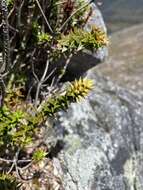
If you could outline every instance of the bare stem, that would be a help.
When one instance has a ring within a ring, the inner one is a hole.
[[[43,83],[47,73],[49,65],[49,60],[47,60],[47,61],[44,72],[39,82],[38,83],[36,93],[35,99],[35,103],[34,103],[36,107],[37,107],[39,95],[41,87],[41,86]]]
[[[1,67],[2,71],[0,71],[1,72],[7,72],[10,65],[10,45],[9,41],[10,43],[9,36],[9,30],[8,17],[8,13],[7,4],[6,0],[1,0],[0,3],[0,8],[2,16],[2,22],[3,38],[3,66]]]
[[[62,31],[66,24],[70,21],[72,17],[78,13],[80,11],[89,5],[93,0],[90,0],[90,1],[86,3],[82,6],[73,12],[67,19],[60,28],[59,31],[60,33]]]
[[[45,15],[40,4],[38,0],[35,0],[39,8],[44,19],[52,35],[54,33]]]
[[[15,161],[13,160],[7,159],[1,158],[0,157],[0,161],[8,163],[13,163]],[[24,163],[31,162],[31,160],[29,159],[27,160],[17,160],[18,163]]]
[[[58,84],[66,72],[68,66],[70,62],[73,55],[72,53],[71,53],[66,61],[66,62],[63,68],[61,73],[58,77],[56,82],[56,86]]]

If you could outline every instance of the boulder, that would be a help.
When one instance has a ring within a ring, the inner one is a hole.
[[[143,158],[143,98],[140,94],[136,94],[132,91],[127,90],[118,86],[96,73],[94,68],[92,70],[88,72],[87,77],[92,78],[95,84],[95,87],[87,99],[78,104],[72,104],[67,112],[59,112],[59,119],[54,127],[58,130],[58,135],[61,134],[61,138],[64,144],[62,151],[58,154],[61,161],[64,174],[63,177],[64,190],[143,190],[143,165],[142,167]]]
[[[115,33],[111,35],[109,49],[109,57],[107,58],[103,64],[97,66],[96,68],[102,75],[107,77],[119,85],[125,88],[130,89],[136,92],[142,93],[143,96],[143,55],[142,51],[143,47],[143,24],[139,24],[141,25],[136,25]]]
[[[112,44],[110,48],[111,56],[105,63],[89,70],[85,76],[94,80],[94,88],[88,97],[88,98],[77,104],[72,104],[66,112],[60,112],[55,127],[57,135],[60,139],[60,150],[58,157],[61,162],[63,173],[62,181],[64,190],[143,190],[143,168],[142,164],[143,160],[143,102],[142,85],[135,85],[138,88],[132,88],[137,81],[135,81],[135,75],[138,76],[138,81],[141,81],[142,77],[141,72],[142,65],[140,61],[141,54],[140,49],[142,45],[141,40],[139,42],[138,40],[142,34],[142,25],[113,35],[112,37]],[[127,85],[126,78],[130,79]],[[132,68],[129,73],[129,66]],[[85,60],[81,59],[81,64]]]

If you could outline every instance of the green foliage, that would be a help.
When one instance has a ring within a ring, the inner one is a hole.
[[[33,155],[32,159],[34,160],[32,161],[38,162],[42,160],[46,157],[48,153],[41,149],[37,150],[36,150]]]
[[[14,4],[14,0],[7,0],[7,4],[9,9],[11,9],[12,8]]]
[[[22,101],[20,100],[15,96],[15,99],[14,96],[10,103],[8,97],[6,103],[5,101],[5,106],[4,106],[0,108],[0,148],[1,146],[8,147],[6,146],[13,147],[24,147],[28,144],[32,142],[34,135],[36,131],[36,128],[41,121],[41,116],[39,113],[38,116],[35,114],[34,108],[28,107],[29,106],[23,107],[26,104],[22,105]],[[12,102],[15,101],[17,102]],[[14,106],[15,104],[15,108]],[[34,112],[34,116],[33,114]]]
[[[67,35],[63,35],[61,39],[59,41],[59,46],[62,50],[62,52],[71,51],[77,51],[86,49],[91,50],[91,51],[96,50],[101,47],[107,45],[108,41],[107,40],[106,34],[99,29],[95,27],[94,26],[91,32],[87,32],[81,29],[75,29]]]
[[[0,174],[0,190],[19,190],[21,185],[14,176],[9,174],[6,174],[2,173],[4,174]]]
[[[73,28],[81,28],[82,25],[83,27],[86,23],[86,21],[90,13],[90,8],[89,4],[86,4],[88,3],[84,1],[86,0],[78,0],[76,1],[75,2],[75,11],[78,9],[79,10],[77,14],[76,14],[72,17],[72,21],[71,24]],[[79,8],[84,7],[81,9]]]
[[[46,33],[42,33],[38,35],[38,41],[41,42],[50,42],[52,38],[52,36]]]
[[[67,109],[70,104],[70,103],[75,102],[82,98],[85,98],[89,92],[92,88],[93,87],[93,83],[92,81],[88,79],[84,79],[80,78],[79,80],[75,80],[72,84],[70,84],[65,92],[61,95],[59,94],[54,97],[53,96],[46,101],[46,103],[44,103],[43,110],[44,114],[51,116],[52,115],[61,110],[63,110]]]
[[[8,6],[10,13],[8,18],[10,29],[10,48],[12,68],[10,67],[9,71],[0,76],[0,80],[4,83],[3,88],[0,89],[0,99],[3,95],[3,104],[0,108],[0,147],[2,159],[3,160],[0,165],[7,172],[13,174],[17,173],[17,178],[21,179],[19,172],[23,171],[23,168],[28,168],[30,164],[36,164],[47,156],[47,152],[50,151],[48,145],[45,149],[45,144],[41,130],[47,127],[46,121],[50,118],[55,118],[57,113],[62,110],[66,110],[72,102],[77,102],[83,98],[85,98],[93,87],[93,82],[88,79],[81,78],[70,83],[70,81],[64,89],[60,83],[61,75],[63,76],[66,72],[67,65],[70,64],[70,58],[79,51],[89,50],[94,51],[101,47],[106,46],[108,42],[106,34],[95,26],[91,27],[91,31],[85,31],[84,27],[91,13],[89,3],[83,0],[67,0],[63,1],[57,0],[49,1],[23,0],[21,4],[17,1],[11,0],[7,0]],[[0,189],[5,190],[11,189],[12,190],[16,189],[20,186],[12,175],[1,174],[0,179]],[[63,58],[65,62],[62,68],[56,63],[60,63]],[[2,45],[3,52],[8,52],[8,46],[5,50]],[[46,71],[47,63],[49,63],[48,68]],[[62,73],[58,73],[59,69]]]
[[[13,139],[13,134],[15,134],[16,128],[20,126],[21,124],[22,119],[24,118],[24,114],[20,111],[18,110],[15,112],[10,111],[5,105],[4,107],[0,108],[0,145],[4,145],[5,143],[5,145],[9,144],[10,145],[12,143]]]
[[[37,128],[44,122],[46,118],[53,115],[58,112],[58,111],[67,109],[71,102],[76,102],[80,99],[86,97],[89,92],[92,88],[92,81],[87,79],[79,79],[74,82],[68,86],[66,90],[61,94],[60,93],[55,95],[54,95],[46,100],[43,105],[41,111],[36,111],[32,105],[31,106],[27,105],[26,107],[22,107],[22,102],[21,100],[17,101],[17,105],[19,101],[21,102],[20,106],[13,107],[14,103],[12,101],[11,104],[6,103],[9,107],[5,106],[1,108],[0,109],[0,146],[4,146],[6,147],[8,145],[12,147],[12,146],[19,147],[24,147],[31,143],[32,143],[34,136],[36,133]],[[16,100],[16,96],[15,99],[13,100]],[[12,105],[12,107],[9,106]]]

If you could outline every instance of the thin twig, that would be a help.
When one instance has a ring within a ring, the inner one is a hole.
[[[33,177],[31,178],[26,178],[28,179],[23,178],[23,177],[20,172],[20,168],[18,166],[18,158],[20,151],[20,147],[17,151],[13,160],[14,161],[13,164],[14,164],[17,176],[21,181],[27,181],[33,179]],[[13,168],[12,167],[12,169],[13,169]]]
[[[8,174],[11,173],[11,172],[15,166],[16,161],[17,163],[19,153],[20,151],[20,149],[18,149],[15,155],[13,160],[8,160],[0,158],[2,159],[0,160],[13,162],[8,172],[7,171]]]
[[[52,35],[53,33],[54,35],[54,33],[45,15],[40,4],[38,0],[35,0],[39,8],[44,19]]]
[[[9,24],[9,29],[17,33],[19,33],[19,31],[20,30],[16,29]]]
[[[0,95],[1,95],[0,102],[0,107],[2,107],[4,103],[5,91],[6,88],[5,85],[3,78],[0,77],[0,82],[1,86],[0,84],[1,87],[0,92],[1,90],[1,94]]]
[[[58,84],[66,72],[68,66],[70,62],[73,55],[72,53],[71,53],[66,61],[66,62],[62,70],[62,72],[58,77],[56,81],[56,86]]]
[[[22,171],[28,169],[33,163],[31,159],[31,162],[25,166],[20,168],[18,168]]]
[[[13,163],[15,161],[13,160],[7,159],[1,158],[0,157],[0,161],[8,163]],[[17,160],[18,163],[24,163],[31,162],[31,160],[29,159],[27,160]]]
[[[39,80],[37,74],[35,73],[34,64],[32,62],[32,73],[37,82],[39,82]]]
[[[60,2],[55,3],[55,6],[63,4],[67,2],[67,0],[66,1]]]
[[[7,4],[6,0],[1,0],[0,2],[0,6],[2,18],[2,26],[3,34],[2,32],[3,36],[3,60],[4,72],[8,71],[10,64],[10,45],[9,41],[10,43],[9,36],[9,31],[8,16],[8,11]]]
[[[41,87],[41,86],[43,83],[47,73],[49,65],[49,60],[47,60],[44,72],[39,82],[38,83],[36,93],[35,100],[35,104],[34,102],[35,106],[36,107],[37,107],[39,95]]]
[[[22,15],[21,14],[24,3],[24,0],[23,0],[20,5],[18,9],[17,10],[17,24],[18,30],[20,28],[21,22],[21,17]]]
[[[62,31],[66,24],[70,21],[72,17],[78,13],[80,11],[89,5],[93,0],[90,0],[90,1],[86,3],[82,6],[73,12],[67,19],[60,28],[59,31],[60,33]]]
[[[7,173],[10,174],[15,166],[15,163],[13,162],[10,168]]]
[[[16,161],[15,163],[15,167],[17,176],[20,180],[25,182],[26,181],[32,180],[33,178],[33,176],[28,178],[24,178],[20,172],[21,168],[18,167]]]
[[[46,82],[56,70],[58,68],[54,68],[50,73],[44,80],[43,82]]]

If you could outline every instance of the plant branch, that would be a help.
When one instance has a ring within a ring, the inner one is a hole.
[[[66,24],[70,21],[72,17],[78,13],[80,11],[86,7],[91,3],[92,3],[93,0],[90,0],[90,1],[86,3],[82,6],[73,12],[67,19],[60,28],[59,31],[60,33],[62,31]]]
[[[7,159],[1,158],[0,157],[0,161],[8,163],[14,163],[14,160]],[[31,162],[31,160],[29,159],[27,160],[17,160],[18,163],[24,163]]]
[[[41,86],[43,83],[47,73],[49,65],[49,60],[47,60],[44,72],[39,82],[38,83],[36,93],[35,100],[35,104],[34,102],[35,106],[36,107],[37,107],[39,95],[41,87]]]
[[[54,35],[54,33],[45,15],[40,4],[38,0],[35,0],[39,8],[44,19],[52,35],[53,33]]]
[[[9,31],[8,16],[8,12],[6,0],[1,0],[0,3],[0,8],[2,16],[2,22],[3,38],[3,64],[2,68],[4,69],[3,71],[3,72],[7,72],[9,68],[10,64],[10,46]],[[4,68],[3,67],[4,65]]]
[[[66,72],[68,66],[70,62],[72,57],[73,57],[73,54],[71,53],[66,61],[66,62],[63,68],[61,73],[58,77],[56,82],[56,86],[58,84]]]

